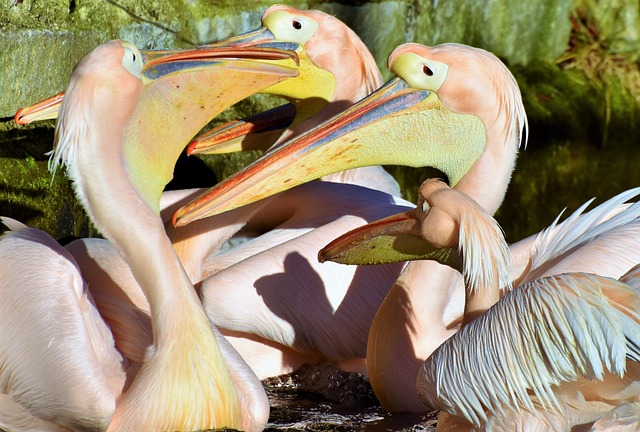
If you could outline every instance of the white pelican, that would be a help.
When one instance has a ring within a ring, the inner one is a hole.
[[[221,341],[206,317],[192,285],[171,246],[159,214],[159,200],[164,185],[172,175],[168,162],[207,121],[225,108],[259,89],[297,75],[297,70],[282,65],[261,63],[241,57],[278,59],[295,67],[291,53],[276,50],[242,49],[236,51],[214,48],[176,52],[141,52],[126,42],[112,41],[96,48],[75,66],[59,116],[51,167],[65,165],[78,197],[97,227],[118,249],[150,305],[152,346],[147,347],[139,369],[122,395],[125,375],[116,369],[121,358],[107,329],[93,309],[72,258],[43,234],[9,222],[17,231],[2,238],[3,248],[17,241],[24,255],[3,260],[2,287],[6,296],[27,286],[29,292],[20,299],[30,314],[13,312],[1,320],[4,325],[33,334],[33,339],[18,337],[2,352],[3,399],[23,407],[19,425],[6,425],[20,430],[47,422],[64,427],[103,430],[187,430],[229,427],[250,430],[262,430],[268,417],[268,402],[258,380],[246,365],[235,363],[229,367],[224,361],[241,362],[236,352]],[[21,272],[31,247],[41,251],[33,257],[56,261],[59,272],[52,274]],[[33,328],[34,314],[58,314],[57,319]],[[46,300],[51,276],[63,284]],[[144,177],[145,170],[154,169],[154,176]],[[58,354],[42,353],[54,347]],[[247,79],[252,85],[237,85]],[[67,349],[76,344],[79,351]],[[189,121],[174,121],[185,116]]]
[[[487,51],[455,44],[447,44],[430,48],[414,44],[406,44],[397,48],[389,58],[389,65],[398,77],[381,89],[328,122],[271,152],[243,171],[216,186],[206,195],[180,210],[174,217],[178,223],[224,211],[340,169],[376,163],[392,163],[435,166],[447,175],[452,186],[473,198],[491,214],[499,207],[508,184],[523,131],[526,127],[526,118],[515,79],[498,59]],[[421,269],[413,274],[423,279],[422,290],[410,290],[396,283],[377,312],[387,320],[374,321],[370,335],[367,358],[372,385],[384,406],[393,411],[420,411],[424,409],[415,391],[415,378],[422,363],[435,348],[457,331],[462,318],[464,304],[462,280],[457,272],[429,261],[412,265]],[[602,260],[582,260],[582,267],[570,266],[575,271],[597,270],[600,275],[618,278],[638,260],[631,254],[611,267],[610,275],[602,268],[609,265]],[[529,258],[535,253],[538,242],[532,238],[514,246],[514,272],[524,273],[529,267]],[[489,291],[474,302],[467,302],[467,312],[481,311],[497,300],[497,293]],[[431,312],[418,313],[427,304]],[[443,287],[435,294],[431,286]]]
[[[397,76],[383,87],[325,123],[269,152],[249,167],[221,182],[174,214],[174,224],[182,226],[194,220],[224,212],[320,177],[349,168],[382,164],[397,164],[417,167],[430,166],[440,169],[458,189],[478,198],[491,214],[499,207],[514,167],[517,149],[526,126],[526,116],[516,81],[501,61],[488,51],[457,44],[447,44],[431,47],[414,44],[403,44],[389,56],[389,67]]]
[[[456,44],[447,44],[432,48],[406,43],[398,48],[389,56],[389,67],[398,77],[376,92],[324,124],[270,152],[243,171],[218,184],[206,195],[179,210],[174,217],[179,225],[209,214],[224,211],[337,170],[376,163],[393,163],[415,166],[433,166],[444,172],[455,187],[477,200],[491,213],[497,209],[507,188],[526,119],[517,84],[502,62],[487,51]],[[423,353],[429,353],[457,330],[464,306],[462,280],[457,272],[432,262],[416,263],[437,285],[450,287],[449,292],[440,291],[438,297],[426,292],[414,301],[420,305],[427,299],[439,313],[415,315],[408,309],[399,308],[398,304],[412,302],[403,291],[393,287],[380,307],[396,311],[397,326],[387,322],[388,331],[369,333],[386,336],[378,345],[369,337],[367,357],[389,365],[399,358],[407,363],[396,368],[394,374],[375,376],[375,370],[368,370],[371,381],[385,408],[395,411],[423,411],[414,389],[415,376],[424,358]],[[427,328],[434,336],[429,340],[419,337]],[[408,334],[417,336],[408,344],[406,326],[413,327]],[[401,351],[407,355],[391,356],[395,351]],[[485,299],[490,304],[498,298]],[[377,346],[380,352],[372,355]]]
[[[598,421],[616,424],[617,430],[633,430],[640,425],[640,287],[638,280],[640,264],[619,279],[577,271],[564,273],[557,268],[592,255],[594,248],[599,251],[598,261],[609,261],[603,257],[631,246],[630,236],[637,238],[640,233],[640,205],[619,206],[623,202],[640,194],[638,189],[623,193],[583,215],[580,209],[562,224],[554,224],[538,236],[538,247],[532,255],[533,266],[527,272],[526,282],[511,290],[511,281],[523,276],[510,265],[510,254],[497,223],[472,199],[434,179],[425,182],[420,189],[421,201],[415,210],[378,221],[346,234],[321,251],[322,258],[354,263],[403,259],[406,251],[452,266],[464,274],[468,295],[483,289],[506,295],[486,312],[477,308],[480,317],[464,316],[465,321],[473,320],[426,357],[417,377],[417,391],[426,407],[435,407],[470,422],[443,415],[437,430],[465,431],[480,427],[487,430],[551,430],[566,431]],[[425,282],[416,278],[416,262],[410,262],[396,283],[410,292]],[[545,276],[535,277],[541,267],[546,267]],[[412,303],[404,306],[419,311],[420,305]],[[439,286],[428,286],[429,291],[439,291]],[[380,310],[375,320],[385,320]],[[614,418],[624,412],[626,418]],[[394,373],[389,370],[377,373]]]

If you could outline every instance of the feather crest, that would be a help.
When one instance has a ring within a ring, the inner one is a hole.
[[[640,188],[634,188],[621,193],[603,203],[586,213],[586,209],[593,200],[589,200],[568,217],[564,222],[558,223],[562,212],[550,226],[538,234],[535,243],[538,247],[532,257],[531,270],[523,282],[531,281],[536,279],[565,256],[569,255],[581,246],[593,241],[597,237],[606,234],[635,222],[640,218],[640,204],[629,205],[624,203],[640,195]]]
[[[510,276],[511,260],[510,252],[501,228],[495,219],[489,215],[472,207],[469,211],[460,212],[459,229],[459,250],[463,257],[463,274],[468,288],[472,293],[484,289],[490,289],[497,287],[507,290],[511,288],[511,280]]]
[[[89,102],[91,98],[81,97],[75,97],[78,93],[83,94],[82,89],[75,89],[80,83],[71,81],[67,90],[65,99],[63,100],[54,135],[54,143],[53,150],[48,153],[49,157],[48,167],[54,177],[57,170],[60,166],[72,167],[77,158],[78,150],[82,142],[89,142],[91,135],[90,130],[88,126],[91,122],[92,112]]]

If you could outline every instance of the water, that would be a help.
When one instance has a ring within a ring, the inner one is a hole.
[[[373,432],[384,431],[435,431],[437,412],[433,411],[423,414],[392,414],[383,409],[377,401],[366,377],[359,374],[342,372],[334,364],[327,363],[316,366],[304,366],[294,373],[268,379],[263,382],[270,401],[271,413],[267,431],[367,431]]]

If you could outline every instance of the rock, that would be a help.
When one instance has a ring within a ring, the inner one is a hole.
[[[612,173],[584,150],[584,145],[601,153],[615,151],[623,154],[638,139],[640,110],[640,76],[637,65],[640,24],[639,3],[629,0],[550,0],[544,3],[461,0],[417,0],[352,3],[320,0],[309,4],[301,1],[286,2],[292,6],[316,8],[336,15],[354,29],[368,45],[387,79],[386,57],[400,43],[411,41],[430,44],[453,41],[479,46],[498,54],[509,66],[520,83],[531,126],[529,149],[522,153],[501,216],[510,241],[547,225],[564,205],[589,198],[595,193],[569,194],[556,193],[555,199],[542,195],[551,193],[546,185],[552,185],[557,193],[566,174],[590,184],[607,198],[637,179],[620,172]],[[55,238],[91,233],[89,222],[78,212],[63,174],[57,176],[49,191],[50,179],[43,154],[52,148],[52,123],[16,129],[10,119],[19,107],[30,104],[64,89],[73,66],[89,50],[108,39],[121,38],[147,49],[182,47],[209,42],[257,28],[269,1],[245,7],[229,1],[181,0],[101,1],[7,0],[0,7],[0,64],[4,65],[0,80],[0,174],[0,212],[49,231]],[[257,157],[255,153],[201,157],[212,174],[199,163],[185,169],[187,173],[204,172],[198,179],[178,178],[173,187],[202,186],[230,175]],[[275,97],[256,96],[224,112],[213,124],[248,115],[279,103]],[[391,168],[410,200],[428,171],[395,167]],[[608,193],[588,179],[604,176],[617,187]],[[532,203],[540,199],[550,200],[546,215]],[[538,158],[585,157],[584,162]],[[72,216],[59,213],[74,208]],[[519,209],[529,207],[526,218]],[[581,165],[589,160],[594,166]],[[522,170],[533,169],[535,175]]]

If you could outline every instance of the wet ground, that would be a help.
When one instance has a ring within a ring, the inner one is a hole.
[[[381,431],[435,431],[437,415],[436,411],[422,415],[412,414],[392,414],[383,409],[377,401],[366,377],[355,373],[345,373],[340,371],[331,363],[317,366],[306,366],[291,374],[265,380],[264,384],[270,400],[271,414],[267,431]]]

